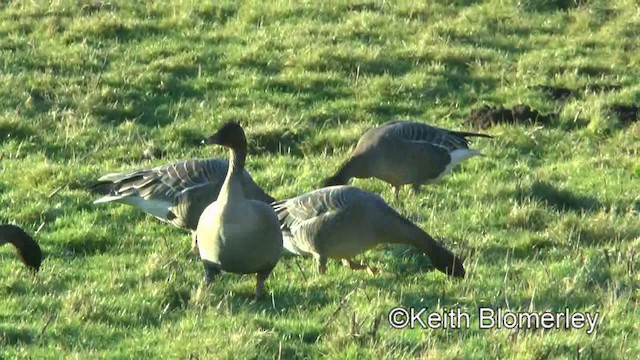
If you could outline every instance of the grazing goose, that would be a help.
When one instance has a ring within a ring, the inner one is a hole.
[[[93,203],[117,202],[137,207],[163,221],[191,231],[192,235],[192,251],[197,251],[195,233],[200,216],[205,208],[217,199],[228,169],[228,161],[224,159],[210,158],[187,160],[127,173],[112,173],[99,178],[97,183],[93,185],[93,191],[105,196],[98,199]],[[247,171],[243,171],[239,179],[246,197],[268,203],[276,200],[264,192],[254,181]]]
[[[391,208],[380,196],[353,186],[333,186],[316,190],[291,199],[274,202],[272,205],[278,216],[283,234],[284,246],[288,251],[298,255],[315,257],[319,273],[325,273],[327,258],[341,259],[353,269],[363,268],[350,260],[355,256],[381,243],[400,243],[413,245],[429,256],[435,268],[453,277],[465,277],[465,272],[462,261],[418,227]]]
[[[342,164],[335,174],[324,181],[323,186],[343,185],[347,184],[351,178],[377,178],[392,185],[397,200],[400,187],[406,184],[411,184],[417,193],[422,184],[436,182],[448,173],[463,161],[471,157],[484,154],[477,150],[469,149],[467,137],[474,136],[490,138],[493,136],[483,134],[452,131],[416,122],[400,121],[393,121],[369,130],[362,135],[348,161]]]
[[[237,122],[228,122],[206,141],[210,144],[217,144],[230,148],[230,163],[226,177],[215,202],[206,207],[199,219],[197,230],[198,247],[205,271],[205,281],[208,285],[220,271],[244,274],[257,273],[256,300],[263,296],[264,283],[279,260],[282,252],[282,235],[277,217],[273,209],[266,203],[251,199],[245,193],[242,180],[247,152],[247,141],[242,127]]]
[[[9,224],[0,224],[0,246],[9,243],[13,244],[17,251],[17,253],[23,263],[33,270],[37,272],[41,266],[42,258],[42,252],[40,247],[37,242],[22,229],[17,226]]]

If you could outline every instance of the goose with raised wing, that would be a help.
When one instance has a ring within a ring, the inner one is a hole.
[[[492,136],[484,134],[453,131],[421,123],[396,120],[366,131],[360,138],[349,159],[341,165],[335,174],[324,180],[323,186],[346,185],[351,178],[377,178],[392,185],[396,199],[402,186],[410,183],[417,193],[422,184],[434,183],[438,181],[463,161],[475,156],[483,156],[482,152],[469,148],[469,142],[468,137],[480,137],[491,138]]]
[[[199,219],[196,231],[200,256],[205,269],[205,283],[209,284],[221,271],[243,274],[257,273],[256,299],[260,299],[264,291],[264,283],[280,259],[283,245],[282,235],[276,214],[269,204],[249,198],[245,193],[243,182],[244,167],[247,154],[247,140],[243,129],[237,122],[228,122],[206,141],[210,144],[216,144],[230,148],[230,157],[228,171],[216,201],[205,208]]]
[[[396,243],[413,245],[424,252],[430,259],[435,268],[453,277],[465,277],[463,261],[417,226],[394,210],[378,195],[353,186],[333,186],[319,189],[291,199],[274,202],[272,205],[278,216],[283,234],[284,246],[288,251],[301,256],[312,256],[317,261],[319,273],[325,273],[328,258],[340,259],[354,270],[366,267],[353,262],[353,257],[381,243]]]
[[[192,234],[192,250],[197,251],[195,232],[200,216],[205,208],[216,200],[222,186],[229,167],[226,159],[213,158],[185,160],[147,169],[123,173],[113,173],[102,176],[92,188],[93,192],[104,195],[93,203],[118,202],[139,208],[144,212],[154,216],[162,221],[184,229],[190,230]],[[257,185],[248,172],[244,169],[238,178],[246,197],[267,203],[272,203],[275,199],[268,195]]]
[[[15,225],[9,224],[0,224],[0,246],[9,243],[14,246],[20,259],[24,264],[35,272],[39,271],[43,257],[41,249],[37,242],[21,228]]]

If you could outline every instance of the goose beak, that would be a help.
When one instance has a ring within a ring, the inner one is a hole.
[[[216,144],[220,145],[221,144],[218,133],[215,134],[207,138],[202,141],[203,144],[207,144],[211,145],[212,144]]]

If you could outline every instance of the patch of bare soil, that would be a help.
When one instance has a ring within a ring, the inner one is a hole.
[[[502,105],[498,107],[486,105],[471,111],[465,120],[467,124],[475,128],[481,129],[488,128],[497,124],[539,124],[544,125],[548,124],[558,116],[554,113],[543,114],[535,110],[524,104],[519,104],[510,109],[502,107]]]

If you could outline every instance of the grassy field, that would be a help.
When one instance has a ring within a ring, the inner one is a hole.
[[[540,359],[552,358],[635,359],[640,355],[640,253],[640,123],[622,121],[608,110],[613,104],[640,104],[640,12],[637,1],[517,1],[513,0],[394,2],[298,1],[151,1],[145,6],[123,1],[107,2],[57,1],[0,1],[0,222],[14,222],[36,236],[47,256],[40,274],[33,278],[7,246],[0,249],[0,358],[178,358],[211,359],[329,358]],[[200,261],[189,253],[190,235],[127,206],[115,204],[93,205],[85,186],[106,172],[125,171],[195,157],[228,156],[221,148],[202,146],[199,141],[228,119],[242,120],[251,143],[248,170],[271,195],[281,200],[313,189],[345,159],[363,130],[394,118],[411,119],[459,130],[471,130],[464,118],[482,104],[512,106],[522,103],[558,117],[548,125],[500,125],[484,130],[496,138],[473,143],[488,156],[471,160],[439,184],[426,187],[418,197],[405,189],[398,204],[389,186],[375,180],[355,180],[353,184],[378,193],[411,220],[466,258],[467,278],[458,282],[430,269],[430,261],[412,248],[388,245],[366,253],[360,258],[387,271],[375,277],[330,263],[326,277],[317,276],[312,260],[284,257],[267,282],[267,300],[253,304],[254,276],[223,275],[209,290],[202,287],[203,270]],[[474,314],[480,306],[525,311],[599,311],[602,321],[591,336],[583,330],[479,330],[475,315],[470,330],[393,330],[385,320],[390,309],[397,306],[428,307],[430,311],[457,306]],[[578,89],[568,100],[555,101],[534,87],[540,84]],[[618,84],[616,91],[580,91],[591,84]]]

